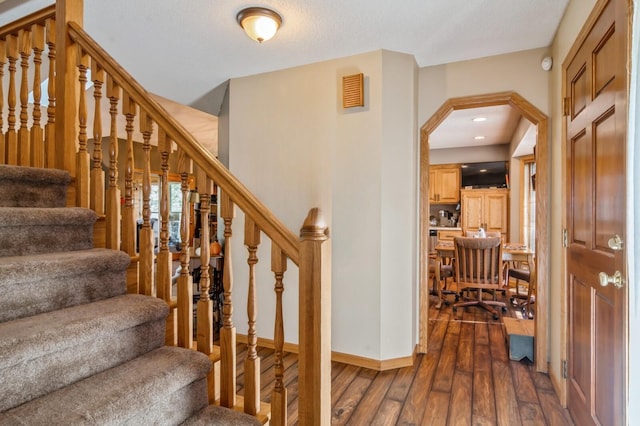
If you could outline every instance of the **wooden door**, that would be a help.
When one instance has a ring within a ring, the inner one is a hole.
[[[459,167],[454,167],[439,169],[439,192],[438,201],[441,203],[457,203],[460,199],[460,172]]]
[[[503,190],[496,190],[494,191],[487,191],[485,198],[484,222],[486,226],[486,231],[491,232],[499,232],[505,234],[507,233],[508,209],[508,194]]]
[[[436,198],[437,190],[437,184],[438,186],[437,178],[438,172],[437,174],[437,169],[436,169],[432,167],[429,172],[429,203],[433,203],[437,202],[437,196]]]
[[[599,279],[601,272],[612,277],[616,271],[626,272],[624,251],[615,249],[613,238],[617,235],[624,239],[625,225],[625,165],[627,78],[625,66],[627,47],[627,0],[612,0],[597,2],[595,11],[601,10],[599,18],[587,21],[593,24],[574,56],[566,61],[566,94],[569,104],[567,119],[567,213],[568,239],[567,258],[568,344],[567,376],[568,408],[576,424],[613,426],[625,424],[625,361],[626,343],[625,317],[627,292],[625,283],[619,288],[613,284],[601,285]]]
[[[484,199],[484,195],[482,191],[463,191],[461,207],[462,215],[462,226],[464,230],[472,230],[474,231],[481,227],[483,223]]]

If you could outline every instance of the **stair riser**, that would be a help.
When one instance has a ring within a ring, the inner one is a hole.
[[[207,390],[207,383],[206,378],[202,378],[180,389],[156,399],[153,404],[141,407],[128,419],[121,424],[134,426],[143,425],[178,425],[185,421],[188,417],[197,412],[208,405]]]
[[[162,347],[131,361],[95,375],[79,382],[16,407],[6,412],[4,419],[0,413],[0,424],[6,419],[17,419],[23,424],[86,424],[117,425],[178,424],[179,420],[187,416],[188,407],[180,407],[183,403],[196,408],[206,405],[207,399],[206,373],[211,369],[211,362],[208,357],[198,352],[179,348]]]
[[[0,370],[0,377],[3,377],[3,383],[0,389],[0,412],[48,393],[137,357],[163,345],[164,341],[165,318],[157,320],[101,337],[88,343],[84,342],[76,346],[70,347],[64,350],[49,354]]]
[[[97,301],[124,294],[126,293],[125,271],[103,271],[86,274],[67,276],[56,276],[41,280],[0,284],[0,292],[3,296],[0,300],[0,322],[26,317],[78,305]],[[30,300],[27,305],[24,300]]]
[[[0,227],[0,256],[20,256],[40,253],[70,251],[90,249],[93,245],[93,224],[89,225],[48,225],[44,226],[36,225],[10,226]]]
[[[50,185],[34,184],[30,182],[11,180],[0,180],[0,194],[4,194],[0,199],[0,207],[64,207],[66,203],[66,198],[67,186],[63,184],[55,185]]]

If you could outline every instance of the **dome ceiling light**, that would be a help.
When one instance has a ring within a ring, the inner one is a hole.
[[[237,21],[247,34],[251,38],[261,43],[270,39],[275,35],[282,22],[281,16],[277,13],[269,9],[261,7],[251,7],[241,10],[237,15]]]

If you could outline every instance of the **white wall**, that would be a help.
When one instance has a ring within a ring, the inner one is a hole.
[[[421,68],[419,78],[419,108],[418,122],[421,127],[447,99],[455,97],[485,94],[506,91],[516,91],[544,113],[549,113],[549,101],[548,92],[544,89],[548,87],[549,81],[549,74],[541,69],[540,64],[541,59],[548,54],[548,49],[541,48],[473,60]]]
[[[447,148],[430,150],[429,162],[433,165],[456,163],[465,163],[503,161],[509,161],[509,152],[507,143],[502,145],[492,145],[475,147],[453,148]]]
[[[309,208],[320,206],[330,227],[332,251],[332,350],[375,359],[385,359],[411,355],[415,341],[413,326],[412,291],[415,284],[415,186],[417,182],[414,164],[416,149],[415,61],[409,55],[378,51],[270,73],[230,80],[229,168],[296,234]],[[273,333],[273,277],[269,270],[268,242],[258,255],[265,261],[258,271],[260,305],[258,335],[270,338]],[[287,342],[297,342],[297,269],[290,266],[285,283],[285,334]],[[365,75],[365,106],[344,110],[341,104],[341,77],[360,72]],[[236,284],[234,294],[234,321],[239,333],[246,333],[245,285]],[[233,251],[235,283],[246,283],[246,252],[237,240]],[[242,239],[241,217],[235,220],[234,235]]]
[[[550,359],[550,373],[557,378],[561,378],[561,372],[562,350],[560,338],[560,329],[563,319],[561,305],[561,283],[565,278],[564,267],[564,258],[565,252],[561,245],[561,234],[563,227],[565,213],[564,209],[566,196],[565,189],[564,145],[562,132],[564,127],[560,124],[564,121],[561,107],[562,89],[562,63],[597,0],[570,1],[553,42],[551,52],[554,62],[553,68],[550,73],[551,79],[549,92],[551,99],[551,141],[549,145],[551,161],[550,185],[551,195],[549,218],[550,224],[550,283],[548,299],[549,303],[550,333],[549,349]]]

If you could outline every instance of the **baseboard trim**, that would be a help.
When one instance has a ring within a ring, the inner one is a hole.
[[[376,360],[355,355],[332,351],[331,358],[334,361],[356,366],[371,369],[377,371],[382,371],[412,366],[416,356],[415,350],[411,356],[382,360]],[[257,346],[271,349],[275,349],[275,345],[273,339],[257,338]],[[285,343],[283,348],[285,352],[295,353],[299,354],[299,348],[297,344]],[[236,341],[240,343],[247,343],[248,339],[246,335],[242,334],[236,334]]]

